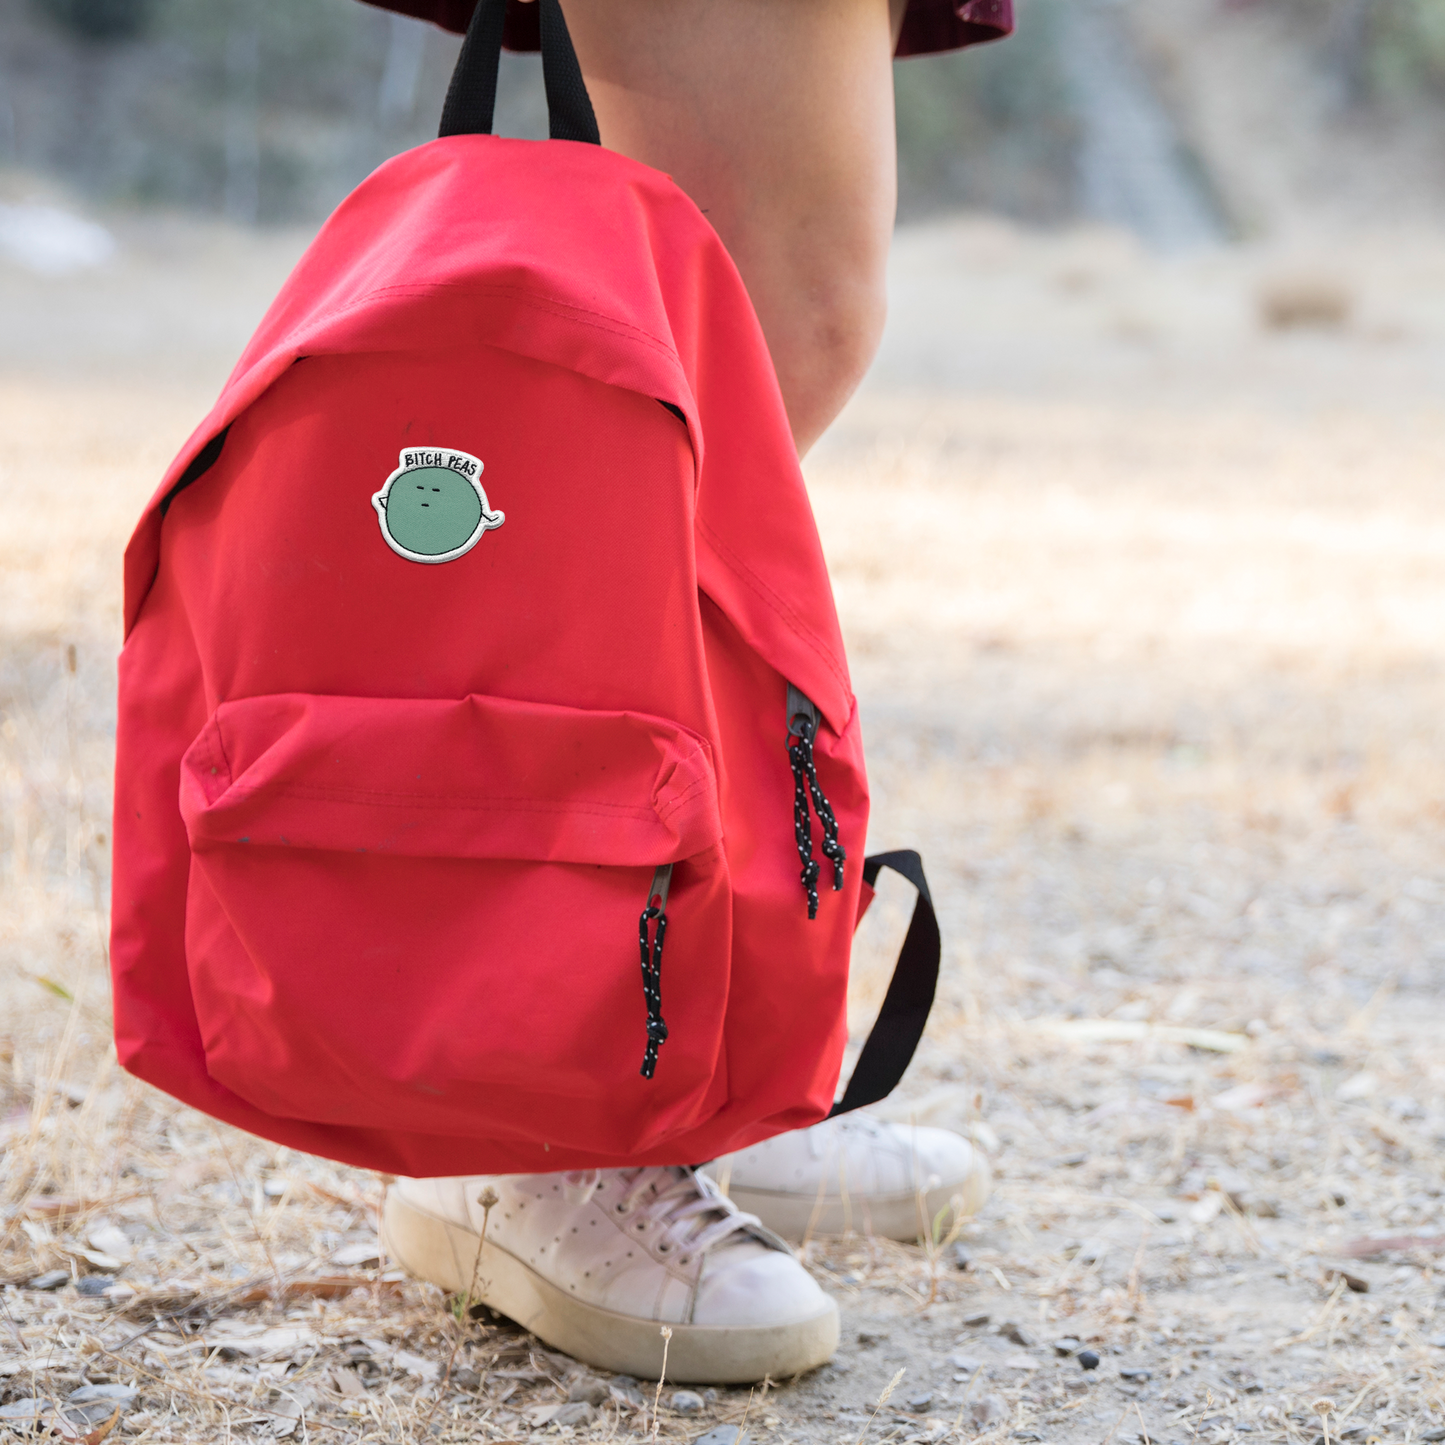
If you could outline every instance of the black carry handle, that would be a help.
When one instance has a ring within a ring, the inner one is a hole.
[[[864,860],[863,877],[869,888],[874,886],[881,868],[888,867],[914,885],[919,895],[885,998],[841,1099],[832,1107],[829,1118],[875,1103],[887,1096],[902,1078],[923,1033],[935,995],[941,957],[941,935],[920,855],[914,850],[901,850],[870,856]]]
[[[439,136],[492,133],[498,73],[507,0],[478,0],[454,70],[442,112]],[[541,47],[551,138],[601,144],[596,118],[558,0],[533,0],[539,7]]]

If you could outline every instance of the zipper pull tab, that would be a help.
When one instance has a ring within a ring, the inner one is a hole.
[[[815,704],[792,683],[787,684],[787,707],[788,729],[790,737],[802,737],[800,727],[805,722],[811,724],[812,732],[815,736],[820,720],[820,715]]]

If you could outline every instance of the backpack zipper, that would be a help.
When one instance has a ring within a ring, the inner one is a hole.
[[[795,838],[802,867],[800,877],[807,899],[809,920],[815,919],[819,909],[818,880],[821,867],[812,854],[811,826],[808,807],[810,797],[822,831],[820,849],[833,866],[833,891],[841,890],[846,851],[839,841],[836,817],[818,781],[815,764],[814,747],[821,716],[815,704],[790,682],[787,690],[788,752],[794,779],[794,810]]]
[[[668,1038],[668,1028],[661,1014],[660,971],[667,921],[666,906],[673,868],[671,863],[658,866],[648,891],[647,901],[639,921],[639,936],[643,990],[647,1011],[647,1045],[640,1074],[650,1081],[654,1075],[660,1047]],[[653,942],[649,943],[649,924],[655,921],[656,925]]]
[[[817,779],[814,746],[821,716],[813,701],[789,682],[787,696],[789,762],[794,776],[794,809],[795,837],[802,866],[800,876],[807,899],[809,920],[816,919],[819,907],[818,882],[821,864],[813,857],[809,801],[817,815],[822,834],[820,850],[833,866],[833,891],[842,890],[846,851],[839,840],[836,816]],[[643,989],[647,1012],[647,1044],[640,1074],[649,1081],[654,1077],[660,1048],[669,1035],[661,1010],[661,964],[667,924],[666,905],[674,865],[665,863],[655,870],[639,922],[639,946]]]

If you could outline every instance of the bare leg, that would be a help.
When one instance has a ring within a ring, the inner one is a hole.
[[[567,18],[606,146],[670,174],[707,215],[739,267],[767,337],[800,456],[820,437],[862,378],[878,344],[884,317],[884,266],[897,203],[891,55],[903,0],[873,0],[565,0]]]

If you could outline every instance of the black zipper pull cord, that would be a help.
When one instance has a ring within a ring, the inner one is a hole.
[[[809,920],[816,919],[819,906],[817,884],[821,866],[812,855],[811,834],[804,748],[811,754],[811,743],[790,730],[789,757],[795,783],[794,806],[795,840],[802,867],[800,877],[807,899]]]
[[[818,781],[815,762],[814,745],[820,718],[817,708],[799,689],[788,684],[788,750],[795,786],[794,808],[795,838],[802,867],[800,876],[807,897],[809,920],[815,919],[819,908],[818,883],[820,865],[813,856],[808,805],[810,797],[822,830],[821,852],[833,865],[833,891],[841,890],[846,852],[839,840],[836,817]]]
[[[641,915],[639,924],[642,982],[647,1011],[647,1045],[640,1075],[649,1080],[654,1076],[660,1047],[668,1038],[668,1028],[661,1014],[660,971],[667,922],[666,905],[673,865],[665,864],[656,868],[648,894],[647,903]],[[649,943],[649,926],[654,920],[656,924],[654,939]]]

